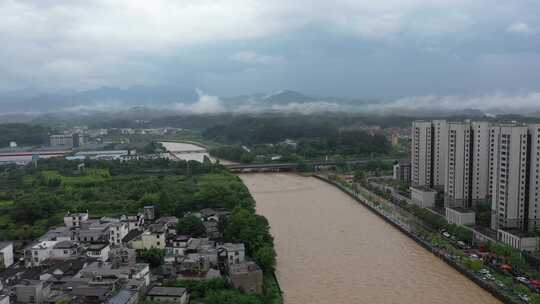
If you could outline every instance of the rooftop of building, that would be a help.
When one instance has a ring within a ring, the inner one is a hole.
[[[241,263],[230,265],[230,269],[229,270],[231,274],[244,274],[252,272],[261,271],[260,267],[254,262],[252,261],[247,261]]]
[[[71,241],[65,240],[66,241],[61,241],[55,244],[53,248],[56,249],[69,249],[78,247],[78,245],[76,243]]]
[[[131,241],[137,238],[138,237],[142,234],[142,231],[135,229],[130,231],[124,236],[124,237],[122,240],[123,243],[126,243]]]
[[[137,295],[136,291],[126,289],[122,289],[115,295],[112,298],[108,300],[107,304],[122,304],[131,303],[131,299]]]
[[[525,231],[515,228],[505,228],[501,229],[498,230],[501,230],[519,238],[527,238],[540,237],[537,232],[533,232]]]
[[[447,207],[447,208],[455,211],[461,213],[475,213],[475,211],[473,209],[467,208],[457,206],[455,207]]]
[[[223,248],[229,251],[244,251],[245,249],[245,245],[242,243],[225,243],[221,245],[216,246],[219,248]]]
[[[153,287],[148,291],[147,296],[171,297],[179,297],[183,296],[186,292],[187,291],[185,288],[179,287],[162,287],[157,286]]]
[[[107,243],[94,243],[87,246],[87,249],[93,251],[99,250],[103,250],[105,248],[109,246],[109,244]]]
[[[437,192],[436,190],[427,186],[419,186],[415,185],[417,186],[410,186],[410,188],[416,190],[424,192]]]
[[[0,250],[3,250],[8,247],[13,245],[13,243],[11,242],[0,242]]]

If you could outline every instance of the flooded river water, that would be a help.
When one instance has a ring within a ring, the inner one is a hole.
[[[257,202],[257,211],[269,219],[275,240],[278,257],[277,276],[283,290],[286,304],[308,304],[323,303],[327,304],[382,303],[500,303],[498,300],[437,258],[403,234],[338,189],[314,178],[288,174],[271,173],[240,175]]]

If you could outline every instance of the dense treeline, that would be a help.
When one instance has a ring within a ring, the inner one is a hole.
[[[87,162],[83,172],[78,171],[77,163],[58,159],[40,161],[37,169],[31,166],[23,167],[0,167],[0,230],[4,233],[1,237],[9,239],[30,239],[42,234],[48,227],[61,223],[63,213],[67,211],[81,211],[88,210],[92,216],[117,215],[127,213],[136,213],[143,205],[156,204],[162,214],[181,216],[186,212],[208,207],[233,209],[239,206],[253,212],[254,202],[249,192],[238,177],[234,176],[220,166],[195,162],[175,162],[164,160],[124,162]]]
[[[343,157],[347,158],[378,155],[384,155],[390,153],[391,147],[387,139],[381,135],[376,135],[372,136],[362,131],[351,130],[338,132],[330,136],[297,139],[296,145],[280,144],[257,144],[249,147],[249,151],[238,145],[230,145],[214,148],[210,150],[210,154],[220,158],[243,163],[248,163],[258,160],[268,162],[271,155],[280,155],[279,161],[294,162],[301,160],[322,159],[328,156],[329,158]]]
[[[282,117],[250,117],[237,119],[226,125],[217,125],[208,129],[203,132],[203,137],[220,142],[229,143],[255,144],[262,143],[275,143],[287,139],[328,137],[333,136],[337,133],[337,128],[328,123],[315,121],[311,118],[297,119],[292,119],[283,115]]]
[[[11,124],[0,124],[0,148],[7,147],[11,141],[15,141],[18,145],[23,146],[25,145],[30,146],[35,146],[47,144],[48,140],[48,134],[50,133],[50,129],[41,126],[16,123]]]

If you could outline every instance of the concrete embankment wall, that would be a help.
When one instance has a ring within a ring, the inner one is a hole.
[[[390,224],[398,229],[413,240],[418,244],[426,249],[471,280],[478,285],[490,293],[496,298],[505,303],[519,303],[499,291],[498,289],[483,281],[466,268],[447,257],[445,255],[439,254],[438,249],[432,246],[432,245],[398,224],[383,214],[378,210],[365,202],[356,195],[355,195],[353,191],[340,184],[318,175],[313,175],[314,177],[338,188],[370,210],[375,214]]]

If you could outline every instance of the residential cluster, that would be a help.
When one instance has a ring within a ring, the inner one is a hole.
[[[534,232],[540,227],[540,124],[524,124],[515,122],[499,123],[476,121],[451,122],[443,120],[433,121],[414,121],[412,127],[411,163],[409,169],[406,163],[399,163],[395,169],[395,177],[401,179],[410,178],[405,176],[410,169],[411,199],[422,207],[433,207],[439,195],[443,199],[447,217],[450,222],[460,224],[473,225],[475,220],[474,211],[478,206],[487,205],[491,206],[491,230],[498,240],[519,249],[536,252],[540,247],[540,241]]]
[[[136,215],[91,219],[88,212],[65,213],[63,226],[53,228],[23,249],[19,258],[14,257],[14,246],[11,242],[0,243],[0,304],[17,303],[95,303],[126,304],[137,303],[142,299],[184,304],[189,302],[189,292],[185,288],[161,286],[164,279],[199,280],[223,277],[234,287],[246,292],[262,293],[263,273],[256,263],[248,259],[244,244],[220,242],[222,236],[217,227],[219,222],[231,214],[226,210],[205,209],[189,215],[197,216],[203,221],[207,237],[201,238],[177,234],[178,217],[157,217],[157,211],[154,206],[146,206]],[[141,255],[148,251],[157,249],[164,254],[163,264],[155,269],[151,269],[149,264],[141,262]]]

